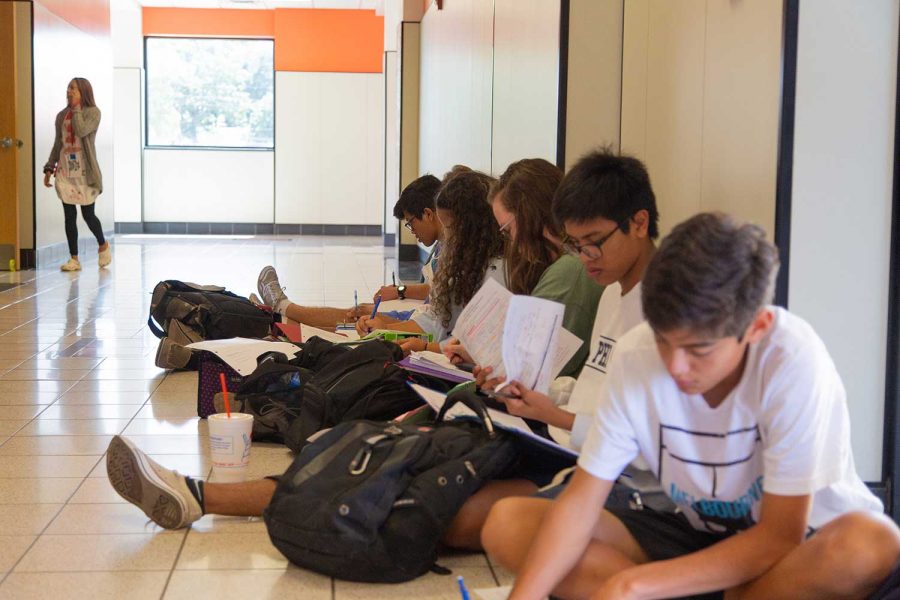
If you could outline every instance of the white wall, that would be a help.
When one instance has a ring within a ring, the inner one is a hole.
[[[491,172],[491,123],[493,3],[482,0],[447,0],[442,11],[432,4],[422,20],[421,31],[419,174],[431,173],[440,177],[455,164],[464,164],[474,169]]]
[[[382,74],[276,72],[276,155],[275,214],[277,223],[350,224],[382,225],[384,200],[384,91]]]
[[[889,273],[889,260],[896,86],[899,3],[895,0],[869,0],[865,2],[846,2],[842,0],[821,0],[800,3],[790,261],[789,308],[809,321],[825,341],[846,386],[851,417],[854,454],[860,474],[867,481],[880,481],[884,422],[887,304],[889,279],[898,275]]]
[[[114,192],[113,141],[114,112],[110,43],[108,38],[86,33],[51,12],[36,1],[33,6],[34,14],[34,112],[36,171],[43,168],[54,142],[54,122],[56,114],[66,106],[65,90],[73,76],[82,76],[91,81],[96,101],[102,116],[96,139],[97,156],[103,179],[104,192],[96,201],[96,213],[105,230],[113,230],[113,196]],[[54,189],[42,186],[42,176],[36,186],[35,209],[36,233],[35,247],[39,248],[66,241],[62,206]],[[80,216],[78,222],[80,239],[93,238]]]
[[[270,151],[238,151],[147,149],[144,153],[144,222],[273,223],[273,182],[274,153]]]
[[[494,58],[493,65],[492,172],[499,175],[514,161],[524,158],[544,158],[552,163],[556,163],[558,111],[560,2],[543,0],[494,0]]]
[[[110,7],[110,20],[113,67],[113,101],[116,108],[113,123],[115,155],[114,160],[115,185],[114,190],[115,220],[119,222],[141,222],[141,202],[142,113],[143,57],[142,16],[140,5],[134,0],[112,0]]]
[[[583,154],[600,146],[611,146],[614,150],[619,150],[620,138],[622,63],[622,29],[624,0],[570,0],[567,94],[566,117],[566,167],[570,168]]]
[[[399,197],[400,189],[400,128],[399,115],[400,111],[399,78],[399,51],[389,51],[385,54],[384,71],[385,125],[384,141],[385,154],[384,199],[384,224],[383,235],[396,235],[398,228],[398,221],[393,215],[393,208]]]
[[[730,0],[630,0],[625,3],[622,72],[621,149],[645,161],[660,208],[660,228],[663,235],[675,225],[701,210],[720,210],[760,224],[773,233],[779,101],[780,97],[782,0],[755,0],[751,2],[734,2]]]

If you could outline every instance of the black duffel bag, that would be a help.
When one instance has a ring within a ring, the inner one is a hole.
[[[227,291],[224,287],[207,285],[203,286],[176,280],[166,280],[158,283],[153,290],[148,325],[152,332],[161,340],[169,332],[172,321],[176,321],[189,330],[187,337],[193,341],[239,337],[248,338],[263,338],[269,334],[273,318],[271,314],[253,305],[248,299]]]
[[[486,482],[506,475],[518,459],[510,434],[495,430],[483,404],[474,394],[460,393],[449,396],[433,427],[370,421],[343,422],[306,446],[280,480],[271,501],[263,514],[272,543],[293,563],[321,574],[352,581],[390,583],[408,581],[429,571],[436,564],[438,543],[463,503]],[[442,422],[445,413],[458,400],[473,409],[480,418]]]

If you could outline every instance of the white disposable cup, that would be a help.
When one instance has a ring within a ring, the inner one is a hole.
[[[208,416],[209,439],[214,481],[222,483],[229,483],[242,482],[246,480],[250,456],[253,416],[245,413],[232,413],[230,419],[226,413],[216,413]]]

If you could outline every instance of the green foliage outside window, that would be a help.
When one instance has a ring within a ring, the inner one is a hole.
[[[272,40],[172,38],[146,38],[147,101],[147,144],[153,146],[179,146],[272,148],[274,144],[274,77],[273,44]]]

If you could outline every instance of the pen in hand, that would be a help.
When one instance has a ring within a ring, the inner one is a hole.
[[[382,300],[382,296],[380,295],[379,294],[376,298],[372,312],[370,318],[374,319],[377,313],[380,304]]]

